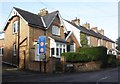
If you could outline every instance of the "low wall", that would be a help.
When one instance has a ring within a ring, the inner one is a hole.
[[[91,71],[100,70],[101,64],[103,63],[99,62],[89,62],[85,63],[74,63],[73,66],[74,64],[74,69],[76,72],[80,72]]]

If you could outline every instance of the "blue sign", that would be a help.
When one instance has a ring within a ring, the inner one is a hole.
[[[45,55],[46,51],[46,36],[40,36],[38,40],[39,48],[39,52],[40,54],[44,53]]]

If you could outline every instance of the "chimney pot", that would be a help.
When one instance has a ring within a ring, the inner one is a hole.
[[[48,14],[48,10],[46,8],[42,8],[44,9],[41,9],[39,13],[38,14],[38,15],[43,16],[47,15]]]
[[[75,19],[71,21],[73,23],[79,26],[80,26],[80,19],[79,19],[76,17]]]
[[[86,21],[86,23],[82,25],[84,27],[88,29],[90,29],[90,23],[87,23]]]
[[[97,33],[98,31],[97,27],[94,27],[90,29]]]
[[[102,29],[97,31],[99,32],[98,33],[102,34],[103,36],[104,34],[104,30]]]

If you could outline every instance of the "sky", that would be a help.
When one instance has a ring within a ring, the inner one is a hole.
[[[59,10],[60,13],[63,18],[68,20],[70,21],[76,18],[76,17],[80,19],[80,23],[81,25],[87,22],[90,23],[90,27],[98,27],[98,29],[104,29],[105,33],[105,37],[106,36],[115,41],[118,37],[118,4],[117,0],[109,0],[109,3],[108,0],[98,0],[97,2],[93,0],[90,0],[89,2],[85,0],[84,1],[82,0],[63,0],[59,1],[51,0],[53,1],[41,0],[31,0],[27,1],[27,0],[23,2],[24,1],[3,0],[0,3],[0,30],[2,30],[5,25],[5,21],[6,22],[11,11],[13,7],[17,7],[28,11],[37,14],[41,8],[47,8],[48,12],[50,12],[54,11]]]

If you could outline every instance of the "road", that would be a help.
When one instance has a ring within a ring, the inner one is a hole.
[[[62,74],[64,73],[51,74],[47,74],[38,72],[24,71],[20,71],[15,69],[11,70],[10,69],[6,70],[3,70],[2,81],[5,82],[118,82],[118,70],[120,69],[116,68],[112,68],[110,69],[106,69],[98,71],[92,72],[76,73],[66,73]]]

